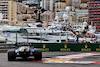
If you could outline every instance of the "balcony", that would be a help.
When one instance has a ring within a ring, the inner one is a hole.
[[[88,23],[94,22],[92,23],[100,22],[100,21],[88,21]],[[99,25],[100,25],[99,23],[95,25]],[[94,25],[96,24],[92,24]]]
[[[100,17],[100,15],[91,15],[93,16],[88,16],[91,17]]]
[[[100,14],[100,12],[97,13],[97,12],[93,13],[89,13],[89,15],[95,14],[97,14],[95,15]]]
[[[100,26],[95,26],[97,27],[95,28],[100,28]],[[100,29],[99,29],[99,30],[100,30]]]
[[[100,20],[100,18],[90,18],[87,20]]]
[[[100,29],[96,29],[96,31],[100,31]]]
[[[98,1],[96,0],[87,0],[90,1]]]
[[[96,4],[94,5],[88,5],[91,6],[100,6],[100,4]]]
[[[89,10],[89,12],[96,12],[100,11],[100,10]]]
[[[90,7],[87,9],[100,9],[100,7]]]
[[[88,2],[89,4],[100,3],[100,1],[96,1],[94,2]]]

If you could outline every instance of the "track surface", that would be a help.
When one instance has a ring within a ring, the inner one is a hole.
[[[30,58],[26,60],[20,59],[22,58],[17,58],[17,60],[15,61],[8,61],[7,58],[7,53],[0,53],[0,67],[100,67],[100,64],[77,64],[63,63],[65,64],[61,63],[44,63],[37,61],[35,61],[33,57]],[[57,56],[66,55],[70,55],[84,53],[93,53],[91,52],[43,52],[43,59],[48,58],[53,58]],[[95,61],[100,62],[100,55],[95,56],[87,57],[84,58],[72,59],[74,61]]]

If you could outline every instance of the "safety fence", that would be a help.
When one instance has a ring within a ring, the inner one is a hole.
[[[33,48],[41,48],[43,52],[44,51],[63,51],[67,52],[68,50],[68,52],[73,51],[100,51],[100,44],[89,44],[75,43],[68,43],[70,44],[62,43],[29,43],[33,46],[35,47]],[[8,50],[12,48],[15,48],[15,44],[0,44],[0,52],[6,52]],[[22,44],[21,42],[20,45]]]

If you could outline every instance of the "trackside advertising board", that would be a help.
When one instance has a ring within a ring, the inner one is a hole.
[[[68,43],[70,44],[63,43],[46,43],[42,44],[41,42],[41,44],[37,44],[33,43],[35,48],[41,48],[43,52],[44,51],[100,51],[100,44],[85,44],[77,43],[79,44],[75,43]]]
[[[78,43],[31,43],[27,45],[30,45],[36,48],[41,48],[43,52],[44,51],[62,51],[66,52],[75,51],[100,51],[100,44],[94,44],[86,43],[88,44]],[[6,45],[10,47],[13,46],[14,46],[14,44],[12,45],[8,45],[10,44]],[[19,43],[17,44],[19,45],[23,45],[25,44]],[[7,48],[8,48],[8,47],[7,46]],[[10,48],[9,47],[9,49],[10,49]]]

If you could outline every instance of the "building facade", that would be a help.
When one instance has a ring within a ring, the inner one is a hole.
[[[66,6],[71,6],[71,0],[65,0],[66,2]]]
[[[55,5],[55,13],[60,11],[61,10],[66,8],[66,3],[64,2],[56,2]]]
[[[53,12],[51,11],[45,11],[45,12],[41,14],[41,20],[47,22],[52,22],[53,16]]]
[[[88,22],[88,15],[83,15],[85,16],[81,16],[78,18],[78,22],[84,22],[84,21]]]
[[[88,9],[88,3],[81,3],[80,5],[80,9]]]
[[[93,25],[96,25],[96,31],[99,31],[100,33],[100,0],[88,0],[89,2],[88,1],[89,5],[88,8],[89,12],[89,16],[88,23],[89,24],[93,23]]]
[[[70,22],[75,22],[75,12],[70,11],[68,14],[68,18]],[[56,12],[56,14],[54,15],[58,16],[59,20],[63,20],[63,16],[65,12],[67,15],[67,12],[66,11],[62,11],[60,12]]]
[[[56,2],[65,2],[65,0],[56,0]]]
[[[81,0],[81,3],[87,3],[89,1],[87,0]]]
[[[54,7],[55,9],[54,5],[57,0],[42,0],[41,3],[41,7],[47,10],[54,11]]]
[[[16,19],[16,2],[12,1],[0,1],[0,13],[4,14],[3,15],[3,19],[6,19],[15,21]]]
[[[15,0],[0,0],[1,1],[17,1]]]
[[[40,0],[22,0],[28,2],[29,4],[33,3],[36,4],[40,4]]]
[[[76,7],[74,8],[79,8],[80,6],[81,0],[72,0],[71,2],[72,6]]]
[[[24,17],[26,16],[22,16],[26,14],[27,14],[29,7],[28,5],[25,5],[21,3],[17,3],[17,9],[16,14],[17,12],[17,19],[16,17],[17,21],[21,21],[26,18]]]
[[[79,17],[88,15],[88,9],[83,9],[79,10],[81,9],[76,9],[75,12],[76,23],[78,21]]]

